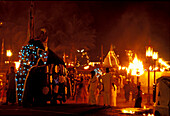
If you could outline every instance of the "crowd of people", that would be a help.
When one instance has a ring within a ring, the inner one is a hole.
[[[64,93],[62,97],[64,97],[64,102],[68,100],[75,100],[76,103],[83,103],[93,105],[103,105],[108,107],[115,106],[116,106],[116,100],[118,93],[118,88],[120,88],[120,86],[117,81],[116,81],[118,77],[114,74],[116,73],[111,73],[109,68],[107,68],[101,72],[103,73],[99,75],[98,76],[94,70],[91,71],[90,76],[88,73],[87,75],[83,74],[76,75],[71,69],[68,74],[69,75],[62,76],[64,75],[60,75],[58,79],[58,85],[59,87],[57,91],[59,93]],[[130,81],[126,79],[123,87],[125,100],[126,103],[130,100],[128,99],[135,100],[135,107],[141,107],[142,97],[142,92],[139,84],[138,86],[133,82],[135,81],[130,82]],[[16,103],[16,87],[14,67],[9,68],[11,69],[10,73],[7,73],[6,78],[7,76],[6,101],[4,104],[8,105],[7,104],[9,103],[14,104]],[[130,93],[132,93],[132,98],[130,98]]]

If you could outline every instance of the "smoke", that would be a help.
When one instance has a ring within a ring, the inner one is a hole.
[[[119,51],[129,50],[133,50],[138,56],[140,58],[145,59],[145,48],[150,44],[154,49],[154,51],[156,51],[160,52],[160,57],[163,57],[163,59],[170,60],[170,49],[169,45],[170,38],[169,34],[170,26],[167,26],[168,22],[168,18],[170,20],[169,12],[170,10],[167,6],[164,8],[164,5],[149,3],[144,3],[146,2],[142,3],[134,3],[128,6],[125,10],[121,15],[120,20],[114,25],[113,26],[111,30],[106,37],[108,38],[108,44],[113,43]],[[163,9],[156,10],[156,6],[160,6],[159,5],[162,7],[159,8],[163,8]]]

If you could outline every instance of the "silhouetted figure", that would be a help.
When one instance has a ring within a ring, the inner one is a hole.
[[[134,81],[133,79],[131,85],[132,97],[132,101],[135,100],[137,92],[137,86],[134,82]]]
[[[125,97],[127,103],[129,101],[130,91],[131,91],[130,82],[128,81],[127,80],[123,88],[125,92]]]
[[[111,95],[112,91],[111,90],[112,86],[114,86],[113,79],[112,75],[109,73],[109,68],[106,68],[106,73],[102,78],[102,82],[104,86],[104,105],[108,105],[110,108],[111,104]]]
[[[71,95],[74,99],[75,91],[75,86],[74,82],[75,78],[74,80],[75,77],[73,71],[71,70],[69,75],[71,86]]]
[[[140,84],[138,87],[137,85],[138,92],[137,90],[137,95],[135,101],[135,107],[137,108],[141,108],[142,98],[142,92],[140,88]]]
[[[66,101],[65,96],[65,83],[66,81],[64,76],[60,74],[59,75],[59,83],[58,96],[59,94],[62,98],[63,102],[65,102]],[[62,104],[61,100],[60,103]]]
[[[97,86],[98,82],[97,78],[95,74],[95,71],[91,71],[91,75],[89,89],[89,104],[94,105],[96,105],[96,98]]]
[[[8,74],[9,73],[6,74],[7,78],[7,92],[6,103],[5,103],[7,106],[8,102],[9,102],[13,104],[16,102],[16,91],[15,76],[14,68],[12,65],[10,68],[10,73]]]
[[[81,79],[78,85],[79,86],[77,92],[76,99],[76,103],[80,102],[83,103],[84,103],[85,99],[85,95],[88,95],[86,93],[84,80],[82,76]]]
[[[66,78],[67,83],[66,87],[67,85],[67,99],[69,99],[71,95],[71,91],[70,88],[71,90],[71,85],[69,77]]]

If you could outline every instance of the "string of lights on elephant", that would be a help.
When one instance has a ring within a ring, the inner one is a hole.
[[[22,99],[22,94],[24,90],[24,85],[27,74],[29,70],[32,66],[36,65],[37,62],[40,57],[44,62],[45,66],[46,65],[48,56],[47,51],[43,51],[45,50],[39,48],[38,46],[34,46],[33,44],[30,45],[22,46],[22,48],[19,53],[19,57],[20,67],[16,74],[17,90],[18,102],[21,103]]]

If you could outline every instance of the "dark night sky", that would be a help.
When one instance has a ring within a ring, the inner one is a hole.
[[[76,2],[70,1],[72,2],[68,2],[68,6],[76,4],[76,8],[77,6],[80,14],[87,10],[93,18],[93,26],[96,30],[96,36],[95,41],[96,47],[90,51],[90,57],[94,60],[96,56],[100,56],[100,47],[102,43],[104,47],[104,56],[108,52],[111,44],[115,45],[115,50],[117,54],[122,54],[125,50],[130,49],[134,51],[139,57],[144,58],[145,56],[145,48],[149,43],[149,39],[151,42],[151,44],[155,50],[159,52],[159,56],[166,60],[170,60],[170,2],[167,1],[163,2],[156,1],[158,2],[151,1],[149,2],[121,2],[97,1],[99,2],[93,1]],[[27,24],[28,20],[28,14],[30,2],[26,1],[14,2],[11,6],[6,9],[10,10],[11,7],[15,7],[14,15],[10,15],[10,17],[13,17],[15,23],[15,17],[23,17],[26,19],[25,22],[20,22]],[[35,10],[40,9],[45,13],[47,13],[49,8],[55,8],[57,4],[62,1],[54,1],[46,2],[41,1],[37,2],[36,0],[35,5]],[[0,20],[5,21],[5,18],[9,15],[4,15],[5,12],[0,12],[1,14]],[[0,6],[2,5],[2,1],[0,1]],[[9,1],[5,3],[8,4]],[[67,5],[66,8],[67,10]]]

